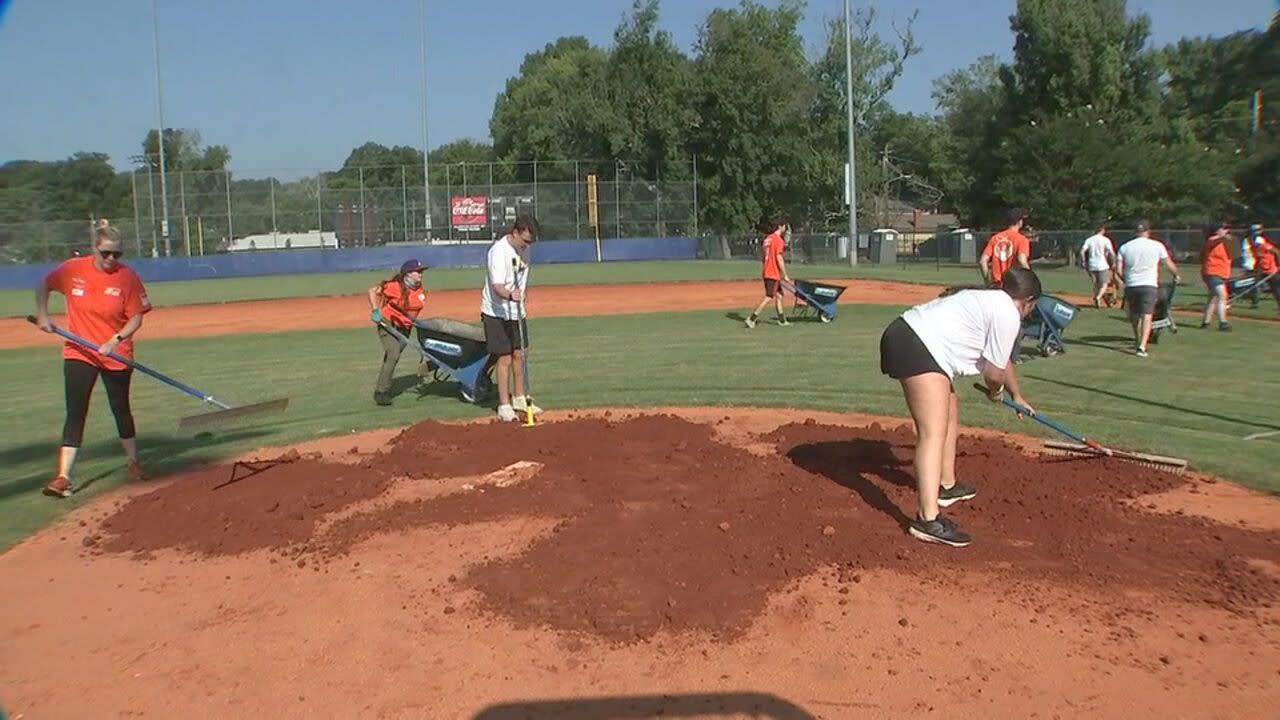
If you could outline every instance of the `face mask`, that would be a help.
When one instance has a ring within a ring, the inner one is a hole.
[[[418,288],[421,284],[421,280],[408,277],[407,276],[404,280],[406,286],[412,288]]]

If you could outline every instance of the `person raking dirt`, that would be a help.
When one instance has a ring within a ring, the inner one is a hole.
[[[770,302],[774,302],[778,326],[790,325],[783,310],[783,295],[782,282],[791,283],[784,258],[786,246],[786,237],[791,232],[787,220],[779,219],[771,223],[772,231],[762,240],[762,276],[764,287],[764,296],[756,308],[745,321],[746,328],[755,328],[761,312]]]
[[[43,332],[54,332],[47,308],[50,292],[59,292],[66,298],[68,330],[99,346],[95,352],[70,341],[63,345],[63,368],[66,412],[56,474],[43,490],[45,494],[59,499],[73,494],[72,472],[81,445],[91,396],[97,380],[101,377],[127,461],[128,478],[135,481],[146,478],[138,456],[135,424],[130,404],[131,368],[109,357],[111,352],[132,361],[135,335],[142,328],[143,316],[152,309],[144,285],[134,270],[120,261],[124,253],[122,241],[117,230],[104,217],[95,225],[92,255],[66,260],[45,276],[36,289],[36,324]]]
[[[382,323],[389,323],[404,336],[409,337],[414,321],[425,307],[426,293],[423,283],[422,271],[429,268],[415,259],[404,262],[395,276],[369,289],[368,296],[371,307],[371,320],[377,324],[376,331],[384,351],[383,361],[375,383],[374,400],[377,405],[388,406],[392,404],[392,383],[394,372],[403,350],[402,342],[384,327]]]
[[[1012,400],[1034,413],[1033,407],[1024,399],[1010,356],[1021,332],[1022,319],[1035,307],[1042,285],[1034,272],[1015,266],[1003,272],[1001,289],[948,289],[939,299],[911,308],[890,323],[880,338],[881,372],[899,381],[915,427],[917,441],[913,459],[919,502],[915,519],[908,523],[909,534],[923,541],[958,547],[968,546],[972,539],[939,509],[976,497],[976,489],[957,480],[955,464],[958,436],[958,399],[953,383],[957,376],[981,375],[993,402],[999,402],[1002,392],[1009,392]]]
[[[496,371],[499,397],[497,413],[499,420],[510,422],[518,419],[517,413],[541,414],[542,409],[530,403],[527,396],[524,371],[528,343],[525,304],[529,274],[529,249],[536,242],[538,227],[535,218],[526,214],[517,217],[508,233],[492,244],[488,252],[486,279],[482,292],[481,319],[485,333],[488,352],[497,358]]]

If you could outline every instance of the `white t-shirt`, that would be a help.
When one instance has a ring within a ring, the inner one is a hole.
[[[518,288],[523,294],[527,288],[529,273],[529,265],[526,257],[513,246],[508,235],[493,243],[488,252],[486,279],[482,293],[481,313],[501,319],[515,320],[522,318],[523,303],[504,299],[498,296],[493,290],[492,285],[499,285],[509,290]]]
[[[901,316],[915,332],[938,364],[952,380],[959,375],[979,375],[984,362],[1003,370],[1007,365],[1021,333],[1021,316],[1012,298],[1002,290],[963,290],[953,295],[911,308]]]
[[[1109,238],[1102,234],[1095,234],[1085,240],[1081,249],[1082,254],[1087,255],[1087,271],[1104,271],[1110,269],[1110,257],[1113,253],[1111,242]]]
[[[1128,287],[1158,287],[1159,264],[1170,256],[1162,242],[1149,238],[1135,237],[1121,246],[1118,254],[1123,263],[1124,284]]]

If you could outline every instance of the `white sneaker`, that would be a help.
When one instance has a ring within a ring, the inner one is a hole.
[[[511,405],[500,405],[497,412],[500,421],[509,422],[517,421],[518,417],[515,411]]]
[[[523,413],[530,408],[535,416],[541,414],[544,410],[535,404],[533,405],[527,405],[527,397],[514,397],[512,400],[512,408],[518,413]]]

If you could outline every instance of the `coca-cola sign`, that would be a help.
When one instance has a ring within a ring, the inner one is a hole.
[[[456,227],[481,227],[487,225],[488,203],[488,196],[453,196],[451,205],[452,224]]]

